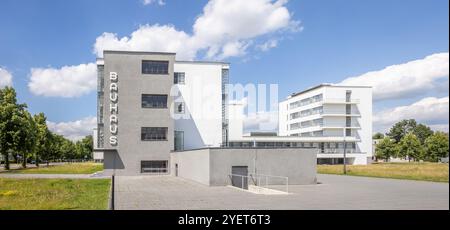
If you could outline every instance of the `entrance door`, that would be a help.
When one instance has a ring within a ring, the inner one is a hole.
[[[248,189],[248,166],[232,166],[232,179],[232,186],[238,187],[244,189]]]

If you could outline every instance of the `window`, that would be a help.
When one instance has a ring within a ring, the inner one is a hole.
[[[352,134],[351,129],[347,129],[345,130],[346,134],[345,135],[347,136],[351,136],[351,132]]]
[[[183,102],[175,102],[175,113],[180,114],[184,114],[185,112],[185,107]]]
[[[300,113],[298,112],[294,113],[291,113],[290,116],[291,119],[295,119],[300,117]]]
[[[168,171],[168,161],[162,160],[158,160],[160,161],[141,161],[141,173],[167,173]]]
[[[183,72],[175,72],[174,75],[174,84],[183,84],[184,86],[185,82],[185,73]]]
[[[177,151],[184,150],[184,132],[182,131],[175,131],[174,136],[174,150]]]
[[[141,130],[141,140],[144,141],[150,141],[167,140],[167,136],[168,128],[166,127],[142,127]]]
[[[301,127],[300,128],[300,123],[292,123],[294,124],[290,124],[290,130],[300,129]]]
[[[351,117],[346,117],[346,127],[351,127],[351,122],[352,124],[351,120]]]
[[[351,104],[346,104],[346,113],[347,115],[351,114]]]
[[[142,94],[142,108],[167,108],[167,95],[160,95],[146,94]]]
[[[142,63],[142,74],[168,74],[169,61],[153,61],[143,60]]]

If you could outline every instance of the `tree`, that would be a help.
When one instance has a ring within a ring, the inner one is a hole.
[[[378,132],[373,135],[373,139],[383,139],[384,138],[384,134],[383,134],[379,132]]]
[[[426,160],[437,162],[441,158],[448,157],[449,153],[449,139],[448,134],[441,132],[437,132],[425,139],[425,149],[426,153],[425,156]]]
[[[416,126],[417,126],[417,122],[413,119],[408,119],[410,120],[403,120],[395,124],[386,135],[392,138],[396,141],[396,143],[400,142],[401,139],[407,134],[413,132]]]
[[[434,134],[434,133],[431,129],[431,128],[427,126],[422,124],[418,124],[414,129],[413,132],[418,138],[420,140],[421,144],[424,144],[426,139]]]
[[[13,140],[13,150],[22,155],[23,159],[22,166],[26,169],[27,160],[35,151],[36,138],[37,134],[37,130],[36,125],[33,118],[29,112],[24,109],[17,114],[12,117],[15,126]]]
[[[81,140],[77,142],[77,144],[79,147],[79,157],[82,159],[92,159],[93,145],[93,140],[92,135],[88,135]]]
[[[423,159],[424,153],[424,149],[422,145],[416,135],[411,132],[407,134],[401,139],[401,140],[398,145],[399,151],[399,155],[403,157],[407,157],[410,162],[411,158],[415,160],[413,161],[418,161],[422,159]]]
[[[388,162],[391,157],[396,157],[398,154],[398,149],[396,145],[393,140],[392,140],[388,137],[384,137],[376,146],[376,148],[375,153],[377,158],[384,159]]]
[[[61,135],[55,134],[50,132],[50,140],[48,155],[49,156],[45,155],[48,165],[48,162],[51,158],[54,162],[56,159],[60,159],[64,157],[63,156],[62,146],[65,139]]]
[[[14,152],[18,144],[14,142],[15,136],[17,133],[17,118],[21,116],[26,107],[26,104],[18,104],[15,90],[11,87],[6,87],[0,90],[0,154],[4,156],[5,162],[5,169],[9,170],[9,154]]]
[[[46,120],[44,113],[40,113],[34,116],[34,120],[36,125],[36,142],[34,154],[36,163],[36,166],[39,166],[39,162],[41,159],[44,160],[48,161],[50,157],[50,154],[51,134],[47,127]]]

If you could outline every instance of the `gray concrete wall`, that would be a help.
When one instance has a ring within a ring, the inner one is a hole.
[[[280,148],[276,149],[211,149],[210,161],[211,165],[210,185],[225,185],[229,179],[228,176],[230,174],[232,166],[248,166],[248,171],[249,173],[289,177],[289,184],[312,184],[316,183],[316,171],[317,151],[314,149],[298,148]],[[276,181],[273,177],[270,181],[274,182]]]
[[[173,176],[175,176],[175,170],[176,164],[178,164],[178,176],[184,178],[189,179],[209,186],[210,176],[210,149],[202,149],[200,150],[187,151],[179,152],[175,152],[171,153],[171,169],[172,167],[171,174]]]
[[[179,169],[179,176],[212,186],[221,186],[229,184],[229,176],[232,166],[248,166],[248,173],[288,177],[289,179],[289,184],[316,184],[316,171],[317,153],[316,149],[302,148],[255,149],[228,149],[212,148],[210,149],[203,149],[172,153],[172,168],[177,161],[184,165],[182,174]],[[269,181],[276,183],[281,181],[273,178]],[[209,178],[208,182],[205,181]]]
[[[106,51],[104,54],[104,74],[105,82],[104,105],[105,143],[104,147],[107,149],[116,149],[117,151],[111,151],[105,152],[105,173],[111,173],[112,169],[116,168],[115,175],[136,175],[141,174],[140,169],[140,162],[143,160],[166,160],[170,161],[170,151],[173,150],[173,134],[174,122],[170,115],[170,105],[172,105],[172,97],[169,96],[171,88],[173,84],[173,65],[175,61],[175,54],[168,54],[132,52],[110,52]],[[118,145],[113,147],[109,143],[110,132],[109,131],[110,101],[110,92],[109,88],[110,84],[109,75],[110,72],[117,72],[118,76]],[[169,70],[167,75],[158,75],[142,74],[141,71],[142,60],[165,60],[169,61]],[[160,109],[141,108],[141,94],[168,94],[168,108]],[[167,141],[141,141],[141,127],[168,127]]]

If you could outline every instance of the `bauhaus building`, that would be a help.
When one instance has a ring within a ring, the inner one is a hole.
[[[112,51],[104,51],[103,58],[97,60],[98,78],[97,118],[98,124],[94,134],[94,155],[104,158],[105,173],[120,175],[138,175],[167,174],[184,177],[209,185],[218,185],[225,184],[229,174],[269,174],[289,177],[289,183],[306,184],[315,182],[316,163],[340,163],[344,147],[349,154],[349,163],[367,164],[372,152],[366,143],[371,143],[371,89],[364,87],[349,87],[329,85],[323,85],[293,95],[279,104],[279,134],[257,133],[243,134],[243,116],[229,116],[233,113],[243,113],[243,105],[236,103],[230,103],[227,89],[230,70],[230,64],[222,62],[175,61],[176,53]]]

